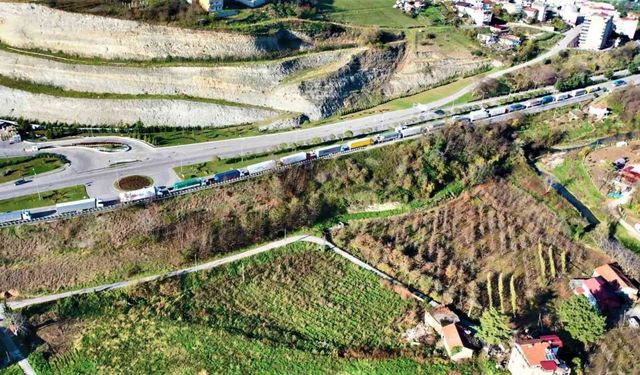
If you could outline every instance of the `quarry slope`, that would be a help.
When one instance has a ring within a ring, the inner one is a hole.
[[[46,122],[56,122],[75,123],[89,125],[121,125],[132,124],[140,120],[146,125],[167,125],[180,127],[197,126],[206,126],[217,127],[257,122],[277,117],[280,113],[266,109],[241,107],[185,100],[147,99],[86,99],[57,97],[41,94],[36,94],[0,86],[0,116],[21,117]]]
[[[285,31],[269,36],[254,36],[232,33],[193,30],[145,24],[133,21],[66,12],[31,3],[14,3],[0,2],[0,42],[20,48],[38,49],[86,57],[96,57],[108,59],[132,59],[139,60],[162,59],[169,57],[177,57],[197,59],[242,59],[259,57],[286,50],[304,50],[312,47],[295,35]]]

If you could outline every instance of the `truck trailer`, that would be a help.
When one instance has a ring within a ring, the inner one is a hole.
[[[471,121],[475,121],[488,118],[489,116],[489,114],[487,110],[485,109],[480,109],[482,110],[478,110],[471,112],[470,112],[468,116]]]
[[[342,149],[342,145],[333,145],[314,150],[313,153],[316,158],[320,158],[329,155],[340,152]]]
[[[189,179],[177,182],[173,185],[173,191],[178,191],[194,187],[201,186],[205,185],[205,181],[203,179],[197,178],[193,178]]]
[[[383,133],[376,136],[375,139],[377,143],[384,142],[396,139],[400,137],[400,133],[397,131],[390,131]]]
[[[305,161],[308,159],[308,154],[305,152],[301,152],[297,153],[280,158],[279,160],[282,165],[289,165]]]
[[[488,110],[490,116],[493,117],[502,115],[506,113],[507,113],[507,107],[502,106],[504,107],[498,107],[492,108]]]
[[[0,213],[0,223],[5,223],[25,220],[31,220],[31,216],[29,211],[10,211],[12,212],[8,212]]]
[[[215,174],[212,178],[214,182],[218,183],[226,181],[235,179],[241,177],[241,175],[240,171],[236,169],[233,169],[228,171]]]
[[[149,187],[141,189],[125,192],[119,193],[120,202],[123,203],[133,202],[142,200],[149,199],[156,197],[156,187]]]
[[[247,172],[251,175],[271,170],[276,168],[277,165],[275,160],[268,160],[266,161],[250,165],[246,167]]]
[[[347,143],[346,142],[345,149],[348,150],[353,150],[353,149],[365,147],[373,144],[374,143],[373,138],[363,138],[365,139],[360,139],[351,141]]]
[[[81,200],[56,204],[56,213],[61,214],[75,212],[80,212],[93,209],[100,208],[104,207],[102,200],[95,198],[88,198]]]
[[[423,129],[423,127],[419,126],[413,126],[415,127],[404,128],[399,131],[403,139],[404,138],[408,137],[422,133]]]

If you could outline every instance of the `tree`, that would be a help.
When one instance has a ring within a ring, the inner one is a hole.
[[[567,271],[567,252],[565,249],[561,254],[561,271],[562,273],[566,273]]]
[[[493,304],[492,287],[491,280],[493,275],[490,271],[488,274],[487,272],[487,292],[489,304],[490,309],[491,308],[493,308]]]
[[[604,335],[605,329],[605,317],[601,315],[597,309],[582,295],[574,295],[569,299],[560,304],[557,309],[557,313],[566,331],[570,333],[573,338],[585,344],[590,344],[595,342]]]
[[[555,260],[554,262],[553,249],[551,245],[548,249],[548,254],[549,262],[551,277],[555,279],[556,275]]]
[[[545,260],[543,255],[543,251],[542,244],[540,241],[538,244],[538,254],[540,265],[540,280],[541,284],[545,284],[546,274],[546,269]]]
[[[517,297],[515,285],[515,276],[516,275],[512,274],[510,280],[510,292],[512,312],[515,315],[517,311]]]
[[[510,327],[510,321],[507,315],[500,313],[496,308],[490,308],[484,312],[480,319],[480,327],[477,333],[477,337],[489,345],[497,345],[508,341],[512,336],[512,331]]]
[[[499,295],[500,309],[501,313],[505,313],[504,292],[504,281],[503,274],[502,271],[499,275],[498,280],[498,289]]]

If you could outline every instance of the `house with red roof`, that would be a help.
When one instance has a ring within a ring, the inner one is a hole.
[[[594,269],[593,276],[595,277],[599,277],[605,280],[613,290],[613,291],[623,295],[631,301],[636,301],[638,298],[638,285],[626,276],[618,264],[614,263],[602,265]]]
[[[507,368],[513,375],[566,375],[570,374],[570,370],[566,364],[557,357],[558,349],[563,347],[563,343],[557,335],[545,335],[537,339],[519,340],[512,349]]]
[[[462,327],[457,323],[453,323],[447,325],[442,328],[442,338],[443,344],[451,360],[457,362],[463,360],[472,358],[474,351],[468,340]]]
[[[602,311],[612,311],[622,307],[623,302],[619,296],[615,292],[615,291],[604,278],[598,276],[587,279],[573,279],[570,284],[575,294],[582,295],[587,298],[592,305],[598,308]]]

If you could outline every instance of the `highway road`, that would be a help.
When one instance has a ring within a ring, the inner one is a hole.
[[[73,139],[39,143],[42,152],[53,152],[65,155],[71,164],[57,172],[35,177],[32,182],[17,187],[11,183],[0,184],[0,200],[75,185],[85,185],[89,195],[107,200],[116,198],[118,193],[113,184],[120,177],[133,174],[142,174],[152,177],[157,185],[170,185],[179,180],[172,168],[211,160],[215,156],[223,158],[259,153],[276,149],[284,144],[298,144],[310,142],[314,140],[328,140],[342,137],[348,132],[358,135],[389,129],[397,126],[427,120],[426,112],[443,106],[473,90],[479,82],[474,82],[461,90],[437,101],[407,109],[373,115],[368,117],[347,120],[325,125],[279,133],[186,145],[157,148],[140,141],[128,138],[112,137],[96,137],[83,139],[92,142],[115,142],[126,143],[132,148],[128,151],[108,153],[86,147],[72,145],[83,140]],[[489,74],[488,77],[496,78],[525,66],[535,64],[558,53],[572,43],[579,33],[579,29],[575,28],[569,31],[561,41],[550,50],[534,59],[520,65]],[[0,148],[0,157],[25,155],[25,143]]]

